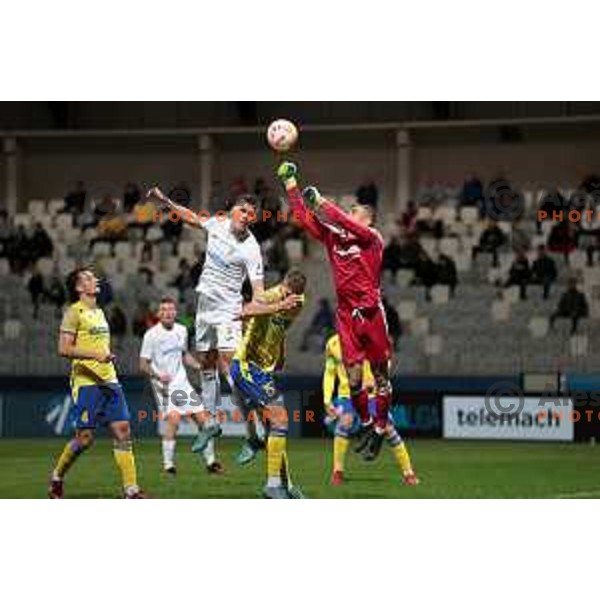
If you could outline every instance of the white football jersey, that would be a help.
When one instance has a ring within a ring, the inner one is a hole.
[[[206,260],[196,290],[199,294],[198,311],[204,322],[215,324],[229,323],[241,313],[242,305],[242,287],[246,275],[252,282],[263,280],[263,263],[259,245],[251,231],[243,241],[239,241],[231,231],[231,220],[212,217],[203,224],[208,233],[208,239],[206,251]]]
[[[171,329],[165,328],[160,322],[146,331],[144,336],[140,353],[140,357],[149,360],[154,371],[160,374],[169,374],[172,379],[169,385],[170,389],[178,389],[178,386],[189,387],[187,375],[183,361],[183,355],[188,349],[188,331],[183,325],[175,323]],[[153,380],[154,387],[161,387],[160,382]]]

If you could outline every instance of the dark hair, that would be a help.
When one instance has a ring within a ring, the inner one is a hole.
[[[285,281],[286,283],[294,294],[302,294],[305,289],[307,279],[303,272],[297,268],[293,268],[288,271],[285,276]]]
[[[244,204],[250,204],[254,208],[256,208],[257,204],[256,198],[251,194],[241,194],[234,198],[231,198],[226,201],[226,208],[228,211],[232,209],[237,206],[240,206]]]
[[[177,303],[175,299],[171,296],[166,296],[162,297],[159,304],[171,304],[176,305]]]
[[[70,303],[74,303],[79,301],[79,292],[77,291],[77,287],[81,273],[88,271],[93,272],[92,268],[88,266],[80,267],[69,273],[66,279],[65,285],[67,293],[68,298]]]

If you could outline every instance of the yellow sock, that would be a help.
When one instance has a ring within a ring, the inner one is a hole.
[[[85,449],[76,438],[66,444],[59,458],[54,471],[54,476],[59,479],[63,479],[66,473]]]
[[[267,444],[267,467],[268,485],[281,485],[281,470],[285,456],[287,444],[287,440],[286,437],[278,436],[269,436]]]
[[[114,446],[113,453],[115,461],[121,473],[123,488],[126,490],[133,488],[137,488],[137,477],[135,461],[131,442],[125,442]]]
[[[393,452],[397,462],[403,474],[412,472],[412,466],[410,456],[408,451],[403,441],[402,443],[394,447],[393,448]]]
[[[334,471],[344,471],[346,455],[351,441],[347,438],[340,436],[334,436],[333,453],[333,459]]]

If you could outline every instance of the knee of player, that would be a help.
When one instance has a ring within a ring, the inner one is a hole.
[[[88,449],[94,444],[95,440],[95,431],[91,429],[86,429],[78,431],[76,437],[79,443],[83,449]]]

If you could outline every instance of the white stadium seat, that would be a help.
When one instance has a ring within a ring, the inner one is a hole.
[[[466,224],[472,224],[476,223],[479,219],[479,209],[475,207],[463,207],[460,212],[460,217],[462,222]]]
[[[28,211],[33,217],[37,219],[41,215],[47,214],[47,209],[45,200],[31,200],[28,204]]]
[[[441,335],[430,335],[425,338],[424,343],[424,351],[427,356],[435,356],[441,354],[443,347],[443,341]]]
[[[410,322],[409,327],[410,332],[413,336],[418,337],[423,337],[429,334],[430,326],[430,320],[426,317],[418,317]]]
[[[431,290],[431,297],[433,304],[440,305],[447,304],[449,300],[450,294],[450,290],[448,286],[444,285],[434,285]]]
[[[27,228],[31,226],[32,220],[32,216],[27,213],[16,213],[13,220],[15,226],[23,226]]]
[[[400,269],[396,275],[396,281],[400,287],[408,287],[414,278],[414,271],[407,269]]]
[[[408,321],[412,321],[416,318],[417,308],[416,302],[408,300],[404,301],[401,301],[398,306],[398,313],[401,320]]]
[[[588,337],[585,335],[575,335],[570,338],[570,349],[571,355],[576,356],[581,356],[587,354],[588,350]]]
[[[293,264],[298,264],[302,262],[304,258],[303,249],[303,245],[301,240],[296,240],[292,239],[286,241],[285,246],[289,261]]]
[[[18,339],[21,335],[23,331],[23,326],[21,321],[13,319],[8,319],[10,320],[5,321],[3,328],[3,334],[5,338],[9,340],[13,340]]]
[[[547,318],[543,317],[531,317],[529,324],[529,330],[533,338],[541,339],[546,337],[548,333],[549,329],[549,322]]]
[[[63,209],[64,205],[64,200],[62,199],[53,199],[48,202],[48,212],[52,215],[56,215],[59,211]]]
[[[510,318],[510,304],[502,300],[495,300],[492,304],[491,312],[492,318],[495,322],[507,322]]]

